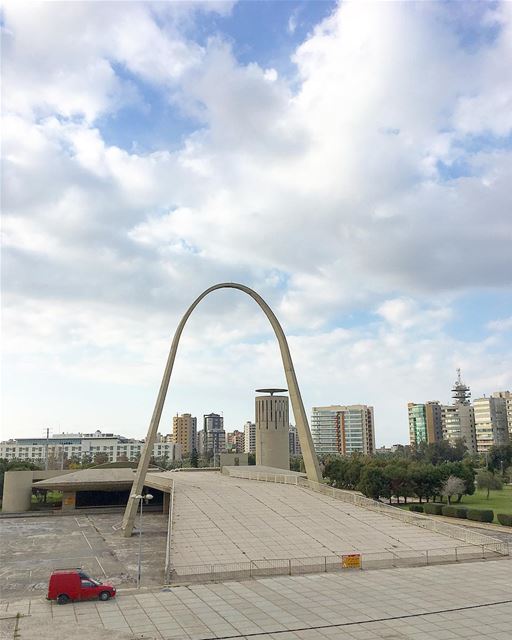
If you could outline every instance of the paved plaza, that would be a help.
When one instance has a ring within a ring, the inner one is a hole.
[[[119,529],[122,513],[67,516],[43,516],[16,518],[4,518],[0,520],[1,593],[4,598],[45,591],[51,571],[59,568],[82,567],[93,576],[101,580],[112,580],[116,586],[133,586],[136,574],[139,542],[137,532],[130,538],[124,538]],[[160,513],[144,513],[143,554],[144,568],[143,585],[148,586],[162,585],[167,533],[167,516]]]
[[[297,486],[228,477],[217,473],[196,472],[172,474],[175,484],[172,553],[173,565],[177,567],[186,565],[232,563],[250,560],[285,558],[306,558],[332,555],[356,551],[364,553],[407,550],[448,549],[462,543],[453,539],[335,499]]]
[[[120,592],[115,600],[107,602],[86,602],[59,606],[42,598],[20,599],[2,604],[2,617],[24,614],[19,623],[19,640],[67,640],[72,635],[84,635],[90,640],[144,638],[148,640],[202,640],[220,638],[263,640],[316,640],[338,638],[344,639],[433,640],[510,640],[512,625],[512,560],[502,560],[428,567],[288,577],[277,577],[239,582],[217,583],[143,592]],[[13,629],[14,621],[7,619],[2,622],[5,635]]]

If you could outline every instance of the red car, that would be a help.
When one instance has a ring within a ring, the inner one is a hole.
[[[58,604],[65,604],[70,601],[90,600],[98,598],[104,602],[115,596],[116,590],[114,586],[100,582],[90,577],[81,568],[74,569],[56,570],[50,576],[47,600],[57,600]]]

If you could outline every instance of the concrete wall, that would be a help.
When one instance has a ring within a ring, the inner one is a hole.
[[[220,465],[221,469],[225,466],[244,466],[248,465],[248,453],[220,453]]]
[[[33,472],[29,470],[21,471],[6,471],[4,478],[4,482],[2,508],[2,513],[16,513],[30,510],[32,491],[32,486]]]
[[[5,472],[2,505],[2,513],[16,513],[29,511],[31,506],[32,486],[33,482],[63,475],[77,471],[75,470],[14,470]]]

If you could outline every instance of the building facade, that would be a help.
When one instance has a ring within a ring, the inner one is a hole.
[[[108,462],[127,461],[137,461],[144,445],[143,441],[128,438],[110,433],[103,434],[99,430],[91,434],[71,433],[64,433],[53,435],[48,438],[22,438],[5,441],[0,444],[0,458],[29,461],[53,468],[63,467],[65,460],[83,461],[84,459],[93,462],[97,454],[102,454],[102,458],[108,457]],[[166,458],[170,461],[181,461],[181,446],[167,441],[160,435],[153,447],[153,457],[158,458]]]
[[[508,424],[509,439],[512,443],[512,393],[509,391],[499,391],[491,393],[491,397],[496,398],[501,398],[505,400],[506,404],[507,426]]]
[[[197,418],[193,417],[188,412],[179,416],[173,416],[173,429],[171,437],[171,441],[181,446],[182,455],[185,457],[189,457],[194,449],[197,449]]]
[[[245,437],[245,433],[239,430],[234,430],[233,432],[227,433],[226,437],[227,441],[226,448],[228,452],[239,453],[244,453]]]
[[[423,404],[409,403],[408,405],[409,439],[410,445],[417,447],[421,442],[432,443],[443,439],[442,407],[439,401],[430,401]]]
[[[199,442],[199,451],[204,455],[213,455],[215,459],[220,453],[226,453],[226,434],[223,425],[223,417],[218,414],[212,413],[203,415],[203,429],[200,435]]]
[[[313,407],[311,421],[311,433],[317,455],[332,453],[338,453],[344,455],[350,455],[357,452],[369,455],[375,453],[375,437],[374,410],[372,406],[364,405],[332,405],[323,407]]]
[[[446,405],[442,406],[443,435],[443,439],[447,440],[450,444],[455,445],[459,439],[463,441],[469,453],[473,454],[477,452],[477,444],[475,426],[475,413],[473,407],[468,404],[456,404],[452,405]]]
[[[290,456],[299,456],[303,454],[301,448],[297,428],[293,425],[289,425],[289,450]]]
[[[504,445],[509,443],[509,431],[507,417],[507,399],[502,397],[485,397],[474,400],[474,408],[476,439],[477,451],[480,453],[488,451],[491,446],[496,445]]]
[[[247,453],[255,454],[256,450],[256,426],[254,422],[247,421],[244,426],[244,452]]]

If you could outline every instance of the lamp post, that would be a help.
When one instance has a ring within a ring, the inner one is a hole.
[[[138,560],[137,583],[137,588],[140,588],[141,580],[141,571],[142,549],[142,527],[143,505],[143,499],[149,500],[153,499],[153,495],[148,493],[144,495],[133,494],[129,497],[135,500],[139,500],[140,504],[139,534],[139,547]]]

